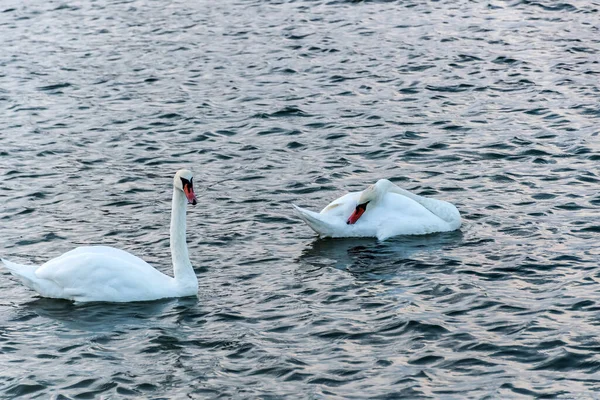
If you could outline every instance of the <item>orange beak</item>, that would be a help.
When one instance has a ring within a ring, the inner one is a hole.
[[[183,190],[185,195],[188,201],[188,204],[196,205],[197,203],[196,195],[195,195],[192,184],[185,184]]]
[[[348,225],[356,223],[361,216],[363,215],[366,210],[367,203],[360,204],[356,206],[356,208],[350,216],[347,221]]]

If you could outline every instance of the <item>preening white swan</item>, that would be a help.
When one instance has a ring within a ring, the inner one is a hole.
[[[12,274],[21,280],[23,284],[45,297],[66,299],[81,302],[101,301],[106,302],[120,302],[147,301],[165,298],[190,296],[197,295],[198,281],[189,259],[186,241],[186,203],[196,204],[197,200],[193,189],[193,176],[190,170],[179,170],[174,177],[170,234],[170,244],[174,274],[174,279],[160,272],[141,259],[122,250],[105,246],[89,246],[76,248],[39,266],[22,265],[3,260],[2,261]]]
[[[428,198],[416,195],[395,185],[388,180],[382,179],[361,192],[349,193],[337,199],[328,205],[319,213],[313,212],[293,205],[299,216],[318,234],[323,237],[377,237],[380,241],[398,235],[416,235],[457,230],[461,225],[461,219],[460,214],[455,206],[445,201]]]

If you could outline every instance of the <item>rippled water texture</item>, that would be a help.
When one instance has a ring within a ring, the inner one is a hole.
[[[600,396],[600,196],[599,192],[600,128],[600,5],[597,1],[379,2],[313,1],[26,1],[6,0],[0,11],[0,251],[3,258],[39,264],[80,244],[109,244],[132,252],[171,274],[168,240],[171,182],[174,171],[183,166],[195,170],[200,202],[188,215],[190,255],[200,282],[199,298],[126,305],[80,304],[38,298],[2,270],[0,277],[0,391],[4,397],[45,398],[58,394],[71,398],[216,398],[486,398],[594,398]],[[435,196],[457,204],[465,220],[460,232],[387,240],[320,240],[292,214],[291,203],[317,210],[346,191],[359,190],[383,176],[418,194]]]

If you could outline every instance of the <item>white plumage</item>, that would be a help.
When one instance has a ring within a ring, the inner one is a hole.
[[[301,219],[321,237],[376,237],[380,240],[399,235],[418,235],[456,230],[461,226],[461,219],[460,214],[455,206],[445,201],[419,196],[397,186],[387,180],[383,179],[361,192],[355,192],[349,193],[333,201],[318,213],[295,206],[294,207]],[[359,210],[359,206],[364,206],[363,211]]]
[[[198,283],[194,270],[189,260],[186,242],[186,202],[196,204],[191,171],[181,170],[175,174],[172,206],[171,231],[171,249],[174,272],[174,277],[163,274],[138,257],[119,249],[106,246],[87,246],[74,249],[39,266],[20,265],[3,259],[4,266],[25,285],[45,297],[66,299],[81,302],[103,301],[112,302],[146,301],[164,298],[197,295]]]

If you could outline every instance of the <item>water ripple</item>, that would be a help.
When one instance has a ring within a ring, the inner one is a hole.
[[[466,398],[594,398],[600,391],[597,331],[599,264],[598,125],[597,6],[591,3],[531,1],[473,3],[357,1],[277,2],[109,2],[66,4],[8,1],[0,11],[3,32],[0,88],[0,212],[2,257],[39,264],[78,245],[104,243],[132,252],[170,274],[169,238],[170,184],[174,170],[183,166],[195,170],[200,204],[188,214],[188,243],[200,285],[199,298],[124,305],[77,304],[37,298],[2,270],[0,282],[0,397],[7,398],[134,398]],[[377,241],[373,239],[320,240],[291,212],[291,202],[318,210],[334,198],[385,177],[416,193],[448,199],[459,207],[465,223],[459,232]]]

